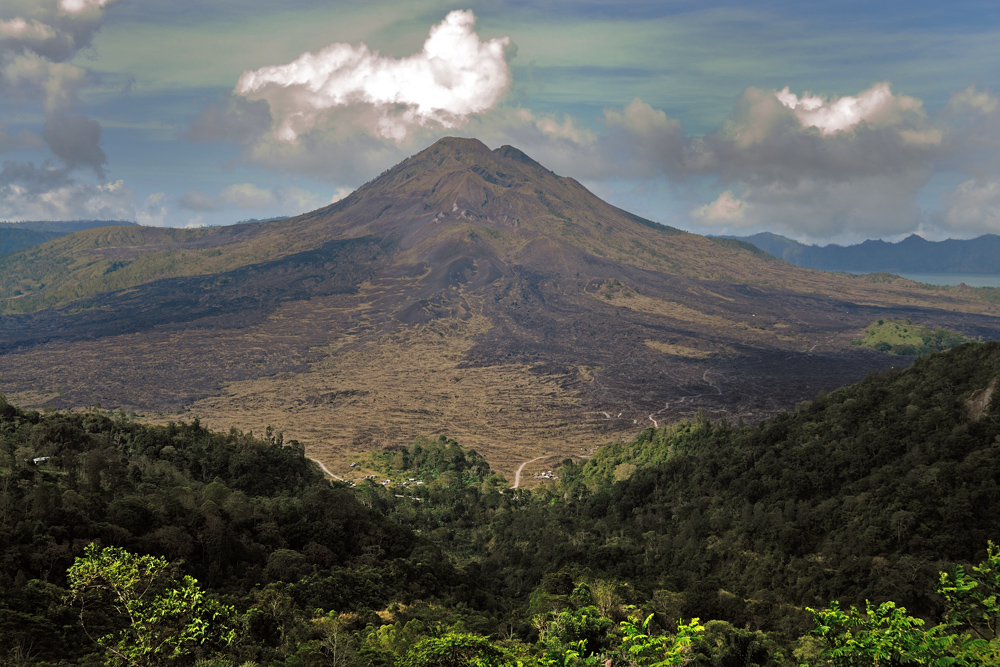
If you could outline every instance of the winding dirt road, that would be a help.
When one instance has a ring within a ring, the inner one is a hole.
[[[530,460],[524,462],[520,465],[516,471],[514,483],[512,488],[516,489],[519,487],[521,478],[522,472],[525,466],[533,462],[554,456],[555,455],[543,455]]]
[[[333,473],[319,460],[311,457],[306,457],[310,460],[318,464],[319,467],[328,475],[340,481],[347,481],[341,477]]]

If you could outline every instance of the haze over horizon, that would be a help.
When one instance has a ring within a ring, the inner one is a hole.
[[[510,143],[561,175],[574,177],[600,197],[639,215],[697,233],[746,235],[767,230],[810,243],[853,243],[869,238],[898,240],[914,232],[934,241],[1000,232],[1000,67],[996,67],[1000,9],[980,2],[859,4],[642,2],[440,3],[290,2],[181,0],[168,4],[103,0],[7,0],[0,10],[0,220],[108,218],[161,226],[196,226],[301,213],[335,201],[397,162],[448,135],[477,137],[493,148]]]

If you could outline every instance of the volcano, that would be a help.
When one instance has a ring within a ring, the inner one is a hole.
[[[909,361],[848,344],[873,320],[903,318],[993,339],[1000,331],[997,306],[965,288],[930,290],[901,278],[836,275],[795,267],[739,241],[705,238],[644,219],[605,203],[572,178],[559,177],[511,145],[492,150],[476,139],[445,138],[389,170],[335,204],[288,220],[200,230],[115,227],[82,231],[0,260],[0,388],[13,403],[62,408],[93,406],[135,411],[155,420],[198,418],[211,427],[282,431],[342,475],[348,460],[362,451],[408,444],[416,436],[448,435],[477,450],[508,476],[527,458],[547,466],[649,427],[695,416],[755,421],[872,372]]]

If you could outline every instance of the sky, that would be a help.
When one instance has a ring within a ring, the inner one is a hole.
[[[854,243],[870,238],[898,240],[914,232],[932,240],[1000,233],[1000,4],[989,1],[759,2],[640,0],[494,0],[457,5],[431,0],[284,0],[1,0],[0,16],[0,220],[123,219],[156,226],[192,227],[299,214],[338,200],[393,165],[445,136],[477,137],[492,148],[512,144],[560,175],[576,178],[601,198],[644,217],[696,233],[747,235],[766,230],[811,243]]]

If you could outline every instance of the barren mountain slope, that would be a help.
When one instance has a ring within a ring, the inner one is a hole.
[[[651,223],[600,201],[574,180],[556,176],[510,146],[492,151],[476,140],[445,139],[390,170],[337,204],[287,221],[190,232],[136,228],[83,232],[10,257],[1,265],[0,387],[14,403],[67,407],[94,404],[200,418],[214,427],[271,425],[302,441],[339,474],[353,451],[410,442],[415,435],[447,434],[478,450],[510,477],[520,461],[542,455],[582,455],[606,441],[705,409],[711,414],[756,419],[901,360],[847,345],[865,325],[879,318],[909,317],[923,324],[951,326],[971,335],[998,336],[997,307],[964,290],[927,290],[907,281],[881,283],[796,268],[757,252]]]

